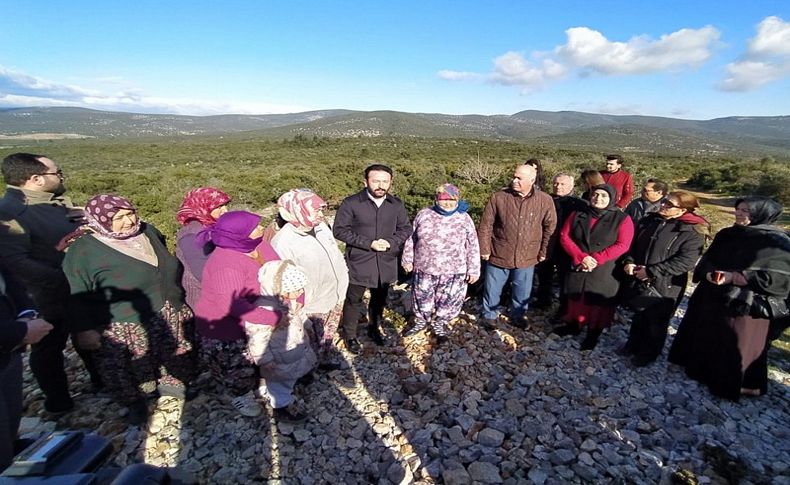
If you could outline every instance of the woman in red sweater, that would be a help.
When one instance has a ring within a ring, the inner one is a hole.
[[[610,325],[614,315],[619,284],[614,275],[616,260],[628,250],[633,237],[634,229],[631,218],[615,208],[616,190],[606,183],[592,187],[590,205],[585,210],[575,212],[569,216],[560,232],[560,243],[572,260],[573,270],[566,275],[565,290],[568,297],[568,307],[563,319],[565,325],[554,330],[557,335],[577,335],[583,326],[587,325],[587,333],[580,350],[590,350],[594,348],[602,331]]]

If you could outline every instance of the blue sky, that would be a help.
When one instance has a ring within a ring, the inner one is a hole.
[[[321,109],[388,110],[458,114],[511,114],[527,109],[664,116],[693,119],[738,116],[790,115],[790,2],[785,0],[583,1],[317,1],[270,2],[265,0],[100,2],[75,0],[70,2],[0,0],[5,26],[0,31],[0,107],[43,106],[79,106],[104,110],[205,115],[228,113],[258,114],[295,112]]]

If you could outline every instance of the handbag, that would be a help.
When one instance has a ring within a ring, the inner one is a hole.
[[[664,298],[652,284],[650,281],[635,281],[627,297],[625,298],[624,305],[633,311],[637,312],[641,312],[661,302]]]
[[[773,296],[769,296],[755,293],[753,297],[752,303],[750,311],[750,316],[758,318],[762,318],[772,320],[780,320],[790,317],[790,310],[785,299]]]

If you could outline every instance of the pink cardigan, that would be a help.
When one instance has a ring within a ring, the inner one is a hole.
[[[245,321],[258,324],[275,325],[281,316],[276,312],[255,306],[255,299],[260,296],[260,286],[258,279],[259,263],[243,253],[218,247],[210,254],[203,271],[201,293],[194,310],[197,331],[202,337],[226,341],[242,339],[246,336],[242,325]],[[257,248],[260,255],[266,261],[279,260],[280,258],[268,242],[264,241]]]

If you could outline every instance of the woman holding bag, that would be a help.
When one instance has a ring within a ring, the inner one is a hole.
[[[636,227],[634,240],[624,259],[624,273],[632,276],[635,290],[650,285],[657,294],[652,298],[638,297],[651,302],[644,308],[638,309],[632,319],[628,340],[618,352],[622,355],[632,355],[631,363],[638,368],[654,362],[662,351],[667,333],[667,326],[684,294],[688,279],[688,272],[693,269],[702,252],[704,241],[710,230],[708,222],[693,211],[700,206],[694,195],[683,191],[670,192],[662,202],[658,212],[649,214],[642,218]]]

